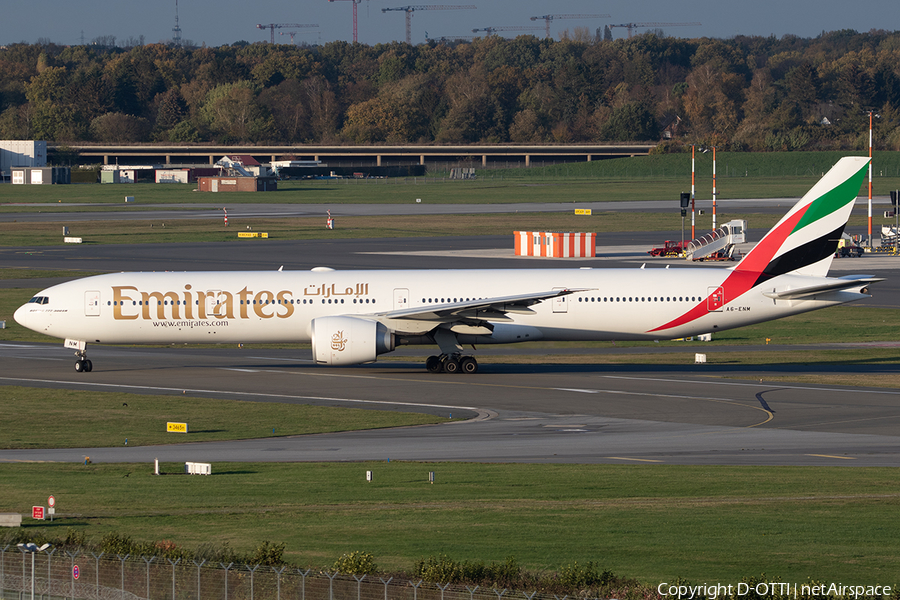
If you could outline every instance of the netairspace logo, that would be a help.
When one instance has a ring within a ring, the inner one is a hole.
[[[738,598],[747,596],[781,598],[795,598],[817,596],[827,596],[852,600],[868,597],[890,596],[893,590],[891,586],[874,585],[870,586],[857,585],[853,586],[840,583],[822,584],[801,584],[782,582],[772,582],[725,584],[706,584],[698,585],[670,584],[666,582],[659,584],[657,591],[662,596],[678,600],[715,600],[719,598]]]

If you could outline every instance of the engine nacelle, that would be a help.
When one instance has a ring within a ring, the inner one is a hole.
[[[313,319],[311,326],[311,338],[314,361],[319,364],[332,365],[351,365],[376,361],[377,355],[393,351],[395,347],[394,334],[380,322],[355,317],[343,316],[330,316]]]

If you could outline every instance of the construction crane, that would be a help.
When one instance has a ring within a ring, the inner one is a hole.
[[[633,36],[633,30],[636,28],[649,28],[679,26],[700,26],[701,22],[671,23],[642,22],[644,23],[632,23],[609,25],[610,29],[618,27],[627,29],[629,39]]]
[[[353,42],[356,43],[358,42],[357,27],[358,17],[357,19],[358,12],[357,5],[361,3],[362,0],[348,0],[352,2],[352,10],[353,32]],[[336,0],[327,0],[330,2],[334,2]]]
[[[550,38],[550,22],[557,19],[583,19],[604,18],[608,18],[611,16],[607,14],[550,14],[546,15],[529,17],[532,22],[541,19],[545,20],[546,38]]]
[[[257,24],[257,29],[269,29],[271,34],[271,43],[275,44],[275,28],[318,28],[319,24],[298,24],[292,23],[286,24]]]
[[[390,11],[404,11],[406,18],[406,43],[411,45],[411,19],[413,11],[428,10],[449,10],[476,9],[476,5],[412,5],[408,6],[391,8],[382,8],[383,13]]]
[[[534,27],[524,26],[502,26],[500,27],[493,27],[477,28],[472,30],[473,33],[486,32],[489,36],[493,34],[498,31],[533,31],[539,28]]]

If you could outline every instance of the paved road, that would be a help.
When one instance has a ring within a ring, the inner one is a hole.
[[[81,461],[87,454],[94,462],[205,461],[316,461],[381,459],[528,462],[715,464],[900,466],[900,400],[896,391],[765,382],[767,376],[807,370],[796,365],[741,369],[694,366],[617,366],[485,364],[476,376],[426,374],[420,362],[405,359],[354,368],[330,369],[314,366],[307,350],[92,348],[93,373],[75,374],[69,352],[54,344],[2,344],[0,354],[6,368],[0,384],[191,396],[418,411],[472,419],[468,422],[397,430],[275,438],[260,440],[135,448],[0,451],[0,461],[44,460]],[[896,367],[870,367],[877,372],[896,372]]]
[[[480,204],[414,203],[415,192],[410,191],[410,203],[398,204],[255,204],[231,204],[226,196],[217,198],[215,203],[130,205],[126,207],[122,204],[67,204],[62,206],[49,204],[8,203],[0,204],[0,222],[73,222],[91,220],[146,220],[161,221],[181,219],[221,219],[224,215],[221,207],[227,207],[228,219],[304,217],[325,217],[328,210],[337,219],[343,216],[481,214],[493,214],[549,212],[570,212],[575,208],[589,208],[596,212],[621,211],[665,212],[678,210],[677,200],[607,202]],[[774,198],[770,199],[743,199],[721,200],[717,201],[718,211],[724,214],[750,211],[764,213],[784,214],[796,202],[797,198]],[[890,205],[887,196],[872,199],[879,212]],[[696,209],[711,212],[712,200],[697,200]],[[857,199],[856,212],[867,210],[867,199]],[[82,213],[77,209],[93,209]]]

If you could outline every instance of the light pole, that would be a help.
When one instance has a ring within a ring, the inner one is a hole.
[[[35,582],[35,553],[47,550],[52,544],[46,543],[39,547],[33,543],[18,543],[17,546],[21,552],[31,554],[31,600],[34,600]]]
[[[695,232],[695,145],[692,144],[691,171],[691,240],[696,239]]]
[[[868,173],[868,242],[869,250],[872,251],[872,172],[873,128],[873,111],[868,111],[869,121],[869,137],[868,154],[869,158]]]

